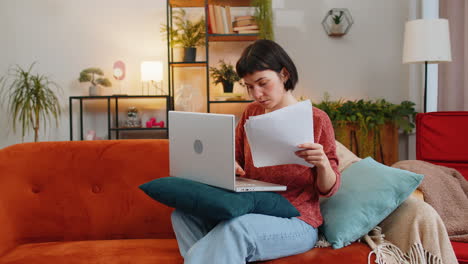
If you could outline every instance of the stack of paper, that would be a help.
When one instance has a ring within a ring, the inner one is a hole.
[[[312,167],[314,166],[303,159],[295,155],[295,151],[300,150],[297,146],[303,143],[309,143],[314,141],[312,107],[310,100],[306,100],[263,115],[249,117],[244,126],[251,149],[253,161],[255,167],[262,167],[289,164],[297,164]]]

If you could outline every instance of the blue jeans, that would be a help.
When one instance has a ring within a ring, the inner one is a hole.
[[[253,261],[268,260],[303,253],[313,248],[318,238],[317,229],[297,218],[283,218],[258,214],[247,214],[227,221],[215,222],[200,218],[175,210],[171,216],[173,228],[178,242],[180,252],[186,264],[203,264],[208,263],[239,264]]]

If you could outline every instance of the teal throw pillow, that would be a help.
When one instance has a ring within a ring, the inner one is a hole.
[[[326,198],[321,200],[321,211],[324,221],[323,225],[319,229],[325,236],[335,249],[341,248],[357,240],[366,234],[376,226],[400,205],[419,185],[423,178],[423,175],[404,170],[388,167],[368,157],[353,164],[342,172],[340,189],[332,197]]]
[[[139,186],[139,188],[152,198],[170,207],[176,208],[193,215],[220,221],[229,219],[249,213],[253,213],[269,215],[288,218],[295,217],[300,215],[296,208],[291,205],[289,201],[279,194],[271,192],[243,192],[239,193],[233,192],[186,179],[175,177],[166,177],[153,180]]]

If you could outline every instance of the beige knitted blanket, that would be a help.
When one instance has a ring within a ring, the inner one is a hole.
[[[423,174],[424,178],[419,188],[424,193],[424,200],[436,210],[442,219],[447,229],[451,241],[468,242],[468,182],[457,170],[442,166],[435,165],[427,162],[415,160],[406,160],[395,163],[392,167],[411,171],[419,174]]]
[[[446,230],[445,226],[437,212],[428,204],[421,200],[411,196],[372,231],[361,239],[369,245],[373,251],[370,253],[376,255],[376,262],[380,264],[402,264],[406,263],[411,264],[455,264],[457,261]]]

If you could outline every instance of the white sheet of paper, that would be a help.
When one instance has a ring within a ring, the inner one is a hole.
[[[303,159],[295,155],[295,151],[300,150],[297,145],[314,141],[312,107],[310,100],[306,100],[277,110],[263,115],[249,117],[244,126],[249,144],[251,149],[253,161],[255,167],[262,167],[289,164],[298,164],[310,167],[314,166]]]

